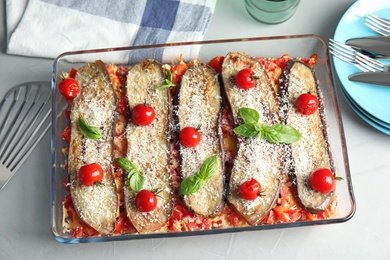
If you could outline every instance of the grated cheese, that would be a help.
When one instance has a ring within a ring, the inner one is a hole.
[[[257,137],[245,138],[238,138],[238,151],[233,166],[229,187],[228,200],[244,218],[249,224],[255,224],[262,220],[271,208],[277,197],[280,183],[281,169],[281,161],[283,154],[283,146],[276,144],[272,144]],[[271,83],[261,63],[247,56],[240,53],[229,53],[224,61],[222,74],[228,99],[231,106],[234,121],[236,125],[242,124],[242,120],[239,115],[239,109],[243,107],[248,107],[256,110],[260,116],[260,122],[264,122],[268,124],[279,122],[278,114],[279,105]],[[248,200],[242,199],[238,191],[240,184],[252,178],[258,180],[265,192],[264,197],[259,197],[252,201]],[[243,90],[237,87],[234,82],[234,78],[238,71],[245,68],[249,68],[253,70],[258,79],[255,87],[248,90]]]
[[[155,90],[163,84],[165,77],[161,64],[155,61],[147,60],[134,66],[129,72],[127,78],[127,96],[130,109],[139,104],[145,102],[155,110],[155,119],[149,126],[137,126],[130,119],[126,129],[126,134],[128,145],[127,154],[127,158],[137,166],[145,179],[144,189],[154,190],[158,190],[158,201],[156,209],[148,213],[142,213],[136,208],[135,201],[136,194],[129,187],[128,182],[124,190],[125,196],[125,204],[128,211],[128,216],[137,230],[140,232],[150,232],[155,230],[166,224],[169,215],[172,210],[169,168],[169,125],[170,121],[169,117],[170,101],[168,89]]]
[[[117,199],[115,183],[113,179],[111,162],[113,149],[113,132],[115,120],[116,103],[116,99],[111,82],[107,76],[104,64],[96,63],[87,64],[78,71],[76,79],[80,87],[79,92],[73,102],[70,117],[71,131],[71,135],[68,164],[71,184],[70,188],[74,204],[81,219],[102,234],[108,234],[114,232],[114,227],[118,202]],[[78,172],[83,165],[96,162],[100,164],[104,172],[104,176],[102,181],[102,185],[85,186],[79,181]],[[79,118],[85,119],[88,124],[99,127],[103,136],[97,141],[86,139],[79,129],[78,122]]]
[[[180,144],[181,174],[183,179],[196,173],[199,172],[201,166],[208,157],[215,155],[217,156],[217,166],[212,177],[198,192],[184,196],[184,201],[188,208],[189,208],[197,214],[204,216],[212,216],[220,209],[223,197],[224,181],[224,174],[221,144],[220,140],[221,130],[219,124],[219,119],[222,99],[219,84],[214,71],[204,64],[200,63],[188,69],[182,77],[179,95],[179,105],[177,110],[178,124],[178,131],[188,126],[196,127],[200,124],[201,142],[194,147],[186,147]]]
[[[284,96],[285,111],[289,111],[285,114],[286,123],[291,125],[295,128],[302,134],[303,138],[298,142],[291,144],[291,151],[293,160],[287,161],[287,165],[288,169],[294,169],[294,173],[296,177],[299,198],[304,206],[309,209],[325,209],[331,199],[328,194],[318,192],[312,189],[307,185],[307,181],[311,173],[318,168],[331,168],[330,161],[330,157],[328,153],[328,146],[324,132],[325,130],[321,118],[321,109],[317,110],[314,114],[308,116],[300,114],[295,107],[295,101],[301,94],[311,92],[318,97],[321,103],[321,95],[316,85],[316,80],[310,68],[299,62],[295,62],[291,68],[289,74],[284,76],[287,86],[288,94]]]

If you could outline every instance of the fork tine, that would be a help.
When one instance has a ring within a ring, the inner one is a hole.
[[[380,62],[370,58],[360,53],[357,53],[356,56],[356,62],[361,66],[365,68],[370,71],[375,72],[386,72],[387,68],[386,65]]]
[[[380,17],[374,14],[367,14],[366,17],[365,21],[365,25],[367,26],[374,31],[384,36],[389,36],[390,34],[390,21],[386,19]]]
[[[332,39],[329,39],[329,45],[330,53],[341,60],[354,65],[358,68],[364,72],[370,72],[368,71],[377,72],[389,72],[389,66],[381,62],[367,56],[357,51],[350,46],[343,44]]]
[[[367,18],[369,18],[369,19],[377,21],[385,25],[389,28],[390,24],[390,20],[379,16],[375,14],[371,13],[369,13],[368,15],[367,13]]]
[[[378,68],[374,65],[371,64],[367,62],[363,59],[361,57],[357,57],[357,62],[356,66],[366,72],[381,72],[380,68]]]
[[[351,64],[355,64],[355,51],[350,47],[342,44],[332,39],[330,39],[329,43],[330,53],[341,60]]]
[[[369,21],[368,21],[364,24],[368,27],[379,34],[383,36],[390,36],[390,31],[387,30],[381,27],[377,24],[374,24]]]

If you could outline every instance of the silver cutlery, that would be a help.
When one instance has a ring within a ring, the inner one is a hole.
[[[381,35],[386,36],[390,36],[390,20],[383,18],[371,13],[370,13],[366,15],[365,24],[367,26],[373,30]]]
[[[50,82],[28,82],[14,87],[7,92],[0,104],[0,189],[4,187],[50,128],[51,124],[51,93]]]
[[[359,82],[373,84],[385,86],[390,86],[390,73],[376,72],[360,72],[362,73],[357,73],[349,76],[349,80]]]
[[[382,62],[369,57],[357,51],[350,46],[343,44],[332,39],[329,39],[329,52],[336,57],[343,61],[354,65],[364,72],[390,72],[389,65]]]
[[[380,57],[385,58],[389,58],[390,54],[390,37],[382,36],[376,36],[372,37],[366,37],[350,39],[346,41],[346,45],[352,46],[353,47],[359,51],[367,55],[371,55],[374,57],[378,58]],[[376,54],[385,55],[389,55],[387,56],[374,56]]]

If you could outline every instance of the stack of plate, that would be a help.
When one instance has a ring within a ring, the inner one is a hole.
[[[333,57],[334,70],[339,80],[339,84],[344,97],[352,108],[362,119],[375,128],[385,133],[390,135],[390,87],[349,81],[348,76],[361,71],[357,68],[338,59]],[[390,0],[360,0],[350,7],[340,21],[335,32],[334,39],[339,42],[344,43],[349,39],[354,38],[370,36],[379,36],[364,24],[366,14],[371,13],[390,19]]]

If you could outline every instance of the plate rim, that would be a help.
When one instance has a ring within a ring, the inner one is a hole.
[[[339,84],[343,87],[345,92],[368,114],[387,124],[390,124],[390,115],[382,111],[390,110],[386,108],[382,109],[378,108],[375,104],[370,104],[367,102],[363,102],[371,95],[383,96],[383,92],[385,97],[390,97],[390,91],[386,87],[370,84],[349,81],[348,76],[355,73],[360,72],[360,70],[353,65],[345,63],[332,55],[332,59],[335,73],[339,80]],[[345,21],[353,17],[357,18],[351,22],[356,27],[357,24],[364,22],[364,16],[357,16],[363,7],[367,7],[367,3],[370,2],[370,7],[364,10],[365,13],[372,12],[380,12],[386,10],[390,10],[390,2],[383,0],[361,0],[354,3],[344,14],[337,25],[334,35],[334,40],[344,43],[348,39],[354,37],[371,36],[378,35],[370,29],[365,27],[361,28],[357,33],[354,29],[345,30],[347,22]]]

